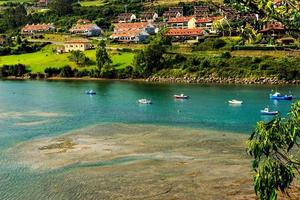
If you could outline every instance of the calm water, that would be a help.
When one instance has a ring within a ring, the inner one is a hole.
[[[277,87],[273,86],[251,86],[185,85],[155,84],[109,81],[86,82],[74,81],[61,82],[33,81],[0,81],[0,146],[4,147],[16,142],[33,138],[39,136],[50,136],[101,122],[115,122],[145,124],[157,124],[175,126],[181,126],[231,131],[249,134],[257,121],[270,119],[259,114],[259,110],[266,106],[278,110],[284,114],[290,109],[291,101],[269,101],[268,95],[272,89],[277,89],[284,93],[292,92],[300,98],[300,87],[294,86]],[[190,96],[190,100],[174,100],[171,95],[183,93]],[[153,101],[153,105],[140,105],[136,103],[139,98],[148,98]],[[245,101],[242,106],[231,106],[226,102],[231,99],[237,99]],[[97,92],[97,96],[88,96],[83,93],[88,89],[92,89]]]
[[[260,116],[259,110],[267,106],[280,111],[284,115],[290,109],[291,101],[271,101],[267,98],[271,90],[277,89],[283,93],[291,92],[300,98],[300,86],[240,86],[218,85],[195,85],[173,84],[154,84],[113,81],[95,81],[91,82],[71,81],[0,81],[0,187],[0,199],[14,199],[23,195],[18,194],[26,190],[26,183],[30,182],[35,189],[31,193],[39,193],[39,198],[44,198],[40,191],[41,185],[41,176],[52,176],[52,174],[30,174],[26,169],[10,165],[10,161],[14,158],[7,158],[2,152],[20,142],[42,137],[55,136],[66,132],[102,122],[109,123],[119,122],[124,123],[176,126],[234,132],[249,134],[258,120],[268,120],[272,118]],[[192,97],[187,100],[173,100],[172,95],[183,93]],[[153,101],[153,105],[140,105],[136,103],[139,98],[147,98]],[[243,100],[244,104],[240,106],[231,106],[226,102],[231,99]],[[97,92],[97,96],[88,96],[83,93],[88,89],[92,89]],[[11,190],[15,192],[7,192]]]

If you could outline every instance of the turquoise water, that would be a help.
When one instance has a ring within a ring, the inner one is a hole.
[[[71,130],[102,122],[115,122],[145,124],[153,124],[213,129],[224,131],[231,131],[249,134],[258,120],[270,120],[270,117],[261,116],[258,111],[266,106],[278,110],[284,114],[290,109],[291,101],[269,101],[268,95],[272,89],[277,89],[283,93],[293,92],[296,96],[300,96],[300,86],[245,86],[213,85],[153,84],[131,82],[109,81],[96,81],[92,82],[70,81],[0,81],[0,146],[5,147],[16,142],[42,136],[49,136],[59,134]],[[227,101],[234,98],[245,101],[242,106],[229,106]],[[174,100],[171,95],[183,93],[190,96],[190,100]],[[140,105],[135,102],[141,98],[148,98],[153,101],[153,105]],[[97,92],[97,96],[88,96],[83,93],[88,89],[92,89]]]
[[[300,86],[252,86],[230,85],[197,85],[175,84],[158,84],[118,81],[0,81],[0,199],[32,199],[36,194],[36,199],[62,199],[65,194],[57,194],[52,191],[45,192],[44,189],[59,179],[62,171],[37,173],[31,171],[24,167],[12,164],[15,158],[6,156],[3,152],[21,142],[39,138],[55,136],[74,130],[101,123],[116,123],[161,125],[216,130],[250,134],[256,122],[260,120],[270,120],[270,117],[261,116],[259,111],[266,106],[280,111],[283,115],[287,113],[293,101],[271,101],[268,97],[270,91],[276,89],[283,93],[291,92],[300,98]],[[173,100],[172,95],[183,93],[192,97],[187,100]],[[244,104],[240,106],[231,106],[226,102],[231,99],[243,100]],[[154,102],[150,105],[138,105],[137,100],[141,98],[148,98]],[[97,96],[88,96],[83,93],[88,89],[92,89],[97,92]],[[94,166],[111,165],[109,163],[100,163]],[[81,166],[90,167],[94,165],[87,164]],[[34,188],[27,193],[28,187]],[[73,169],[72,165],[68,170]],[[50,197],[56,194],[55,198]]]

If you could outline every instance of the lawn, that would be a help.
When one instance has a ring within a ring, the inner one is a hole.
[[[14,3],[27,2],[34,2],[31,0],[0,0],[0,5],[4,4],[5,3],[11,3],[9,2]]]
[[[69,53],[61,54],[56,54],[53,50],[54,47],[51,45],[46,47],[42,50],[38,52],[34,53],[24,54],[20,55],[0,56],[0,66],[5,65],[11,65],[20,63],[24,64],[30,68],[34,72],[44,72],[45,67],[62,67],[66,65],[70,65],[71,67],[76,68],[76,64],[69,61],[68,57]],[[114,52],[108,52],[110,53],[113,64],[116,68],[123,68],[129,65],[132,65],[135,53],[126,52],[118,53]],[[90,58],[93,61],[95,61],[95,50],[85,51],[86,56]],[[88,67],[95,67],[95,65],[92,65]]]
[[[89,0],[87,1],[80,1],[80,5],[83,6],[102,6],[108,4],[102,1],[104,0]]]

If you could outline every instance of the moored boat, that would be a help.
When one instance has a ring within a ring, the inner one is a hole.
[[[189,97],[189,96],[182,94],[178,95],[174,95],[173,97],[176,99],[188,99]]]
[[[270,94],[270,99],[275,100],[292,100],[293,99],[293,95],[282,95],[281,93],[277,92],[273,93],[275,94]]]
[[[240,104],[238,105],[243,104],[243,101],[238,101],[240,100],[232,99],[234,100],[229,100],[228,103],[231,104]]]
[[[92,90],[88,90],[84,92],[86,93],[84,94],[91,95],[96,95],[96,92]]]
[[[152,104],[152,101],[147,99],[140,99],[139,98],[138,103],[143,104]]]
[[[276,115],[280,112],[276,111],[270,111],[268,107],[265,108],[259,112],[263,115]]]

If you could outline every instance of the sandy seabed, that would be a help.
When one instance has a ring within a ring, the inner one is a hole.
[[[45,138],[23,143],[9,150],[10,154],[17,155],[19,164],[25,165],[33,171],[51,173],[51,180],[44,182],[45,192],[42,196],[46,196],[50,199],[104,199],[110,200],[149,199],[158,200],[162,199],[171,200],[238,200],[255,199],[252,183],[251,162],[245,151],[245,142],[249,136],[246,135],[206,130],[146,125],[110,124],[101,124],[94,126],[77,130],[55,138]],[[296,194],[292,194],[292,199],[299,199]]]

